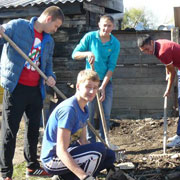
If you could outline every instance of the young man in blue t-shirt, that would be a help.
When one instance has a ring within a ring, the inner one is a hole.
[[[69,98],[58,105],[54,110],[50,116],[47,124],[43,139],[41,155],[41,159],[44,167],[46,171],[50,174],[55,175],[59,175],[65,180],[95,180],[94,176],[95,177],[99,171],[104,169],[108,169],[112,167],[115,160],[115,153],[111,150],[106,148],[104,144],[100,143],[89,143],[86,138],[86,130],[88,115],[88,110],[87,103],[93,100],[96,94],[99,87],[99,78],[97,73],[91,70],[83,70],[78,74],[76,87],[76,91],[75,95]]]

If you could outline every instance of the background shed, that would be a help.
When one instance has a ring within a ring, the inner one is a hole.
[[[54,68],[57,78],[57,85],[62,92],[68,97],[72,95],[75,91],[75,84],[77,73],[85,67],[85,61],[76,61],[72,60],[71,55],[74,48],[79,41],[86,32],[92,30],[97,29],[97,23],[99,19],[99,15],[110,13],[116,20],[116,30],[112,33],[121,41],[121,50],[117,66],[113,75],[114,95],[112,113],[112,118],[133,118],[156,117],[162,117],[163,111],[163,94],[166,88],[165,73],[165,69],[163,64],[153,56],[141,54],[137,46],[136,42],[138,34],[135,32],[120,31],[120,26],[123,15],[123,0],[77,0],[30,0],[32,1],[26,0],[1,0],[0,5],[0,22],[3,23],[15,18],[29,18],[33,16],[37,16],[47,7],[54,4],[61,7],[65,15],[65,21],[63,25],[53,36],[55,41],[54,60]],[[172,89],[172,93],[168,101],[168,115],[173,115],[176,103],[176,85]],[[156,39],[163,38],[170,39],[172,34],[168,31],[150,31],[148,32],[139,32],[142,33],[151,33]]]

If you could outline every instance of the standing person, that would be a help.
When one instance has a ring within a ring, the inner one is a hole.
[[[0,168],[2,179],[11,180],[13,173],[13,160],[16,143],[16,137],[19,127],[19,126],[23,113],[25,113],[25,131],[24,154],[27,163],[26,176],[35,176],[37,175],[42,176],[49,175],[41,168],[37,158],[37,147],[39,132],[39,127],[43,100],[45,96],[44,81],[36,70],[19,54],[1,37],[0,39],[0,43],[4,45],[1,60],[1,84],[4,90],[2,117],[1,136],[0,161]],[[30,21],[23,19],[19,19],[13,20],[4,25],[0,26],[0,35],[3,32],[8,35],[39,68],[45,73],[48,78],[46,84],[51,87],[55,85],[55,77],[52,70],[52,59],[54,44],[54,42],[50,34],[56,32],[59,27],[61,26],[64,19],[64,16],[60,8],[55,6],[51,6],[44,10],[39,17],[33,17]]]
[[[89,144],[86,138],[86,130],[88,115],[88,111],[87,102],[93,100],[97,92],[99,85],[99,78],[97,73],[91,70],[84,70],[80,71],[77,78],[76,91],[75,95],[67,99],[58,105],[53,111],[48,120],[43,139],[41,155],[41,159],[44,167],[46,171],[50,174],[56,175],[60,175],[64,180],[95,180],[94,176],[95,177],[99,171],[104,169],[113,167],[113,164],[115,160],[115,153],[111,150],[106,148],[104,144],[100,143],[95,143]]]
[[[179,113],[179,118],[177,130],[177,134],[174,136],[168,139],[168,141],[172,141],[166,145],[168,146],[166,147],[176,147],[180,146],[180,45],[176,43],[165,39],[153,40],[151,36],[149,35],[146,35],[139,37],[137,41],[138,45],[138,46],[142,52],[146,53],[144,54],[155,55],[166,67],[166,76],[167,74],[168,78],[166,78],[168,82],[167,83],[166,92],[165,90],[164,97],[169,96],[170,92],[176,73],[175,67],[179,68],[178,69],[178,93]]]
[[[110,117],[112,105],[113,96],[112,75],[117,63],[118,57],[120,50],[120,43],[111,33],[114,27],[114,20],[110,15],[105,15],[100,18],[99,24],[99,30],[87,33],[81,40],[74,50],[71,58],[78,60],[86,58],[86,69],[91,69],[90,65],[94,64],[94,68],[100,77],[101,83],[99,90],[101,95],[100,100],[102,102],[108,131],[110,127]],[[95,103],[98,103],[95,98],[92,102],[88,103],[89,111],[89,119],[90,123],[94,126]],[[96,140],[95,136],[88,127],[88,140],[91,142],[95,142]],[[99,124],[100,130],[100,136],[105,139],[101,120]]]

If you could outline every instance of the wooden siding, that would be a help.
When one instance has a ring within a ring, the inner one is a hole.
[[[132,118],[157,117],[161,118],[163,114],[163,94],[165,90],[166,86],[165,75],[165,67],[156,57],[147,55],[141,54],[137,46],[136,42],[138,34],[134,32],[115,31],[113,33],[119,40],[121,44],[121,49],[120,54],[118,60],[117,66],[113,75],[114,96],[113,101],[112,113],[112,117],[117,118]],[[71,55],[74,48],[81,38],[85,33],[85,32],[78,34],[74,29],[68,29],[67,35],[63,30],[64,35],[64,40],[56,42],[54,57],[54,71],[56,72],[57,80],[57,84],[61,89],[69,98],[76,90],[71,87],[75,87],[76,77],[80,70],[84,69],[85,65],[85,60],[77,61],[72,60]],[[168,115],[172,115],[175,99],[174,87],[172,87],[172,91],[170,96],[168,99]],[[170,39],[170,32],[158,31],[154,31],[150,32],[156,39],[163,38]],[[62,29],[54,35],[56,37],[62,37]],[[67,92],[72,93],[72,94],[68,94]]]

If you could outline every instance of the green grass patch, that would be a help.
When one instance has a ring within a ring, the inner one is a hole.
[[[26,178],[26,162],[22,162],[24,163],[21,163],[17,165],[14,166],[13,179],[14,180],[51,180],[51,178],[33,177]]]

